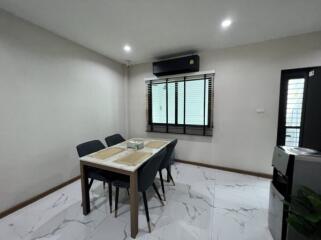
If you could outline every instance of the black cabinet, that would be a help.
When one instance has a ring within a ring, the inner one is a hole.
[[[321,193],[320,175],[321,169],[321,152],[315,151],[311,149],[293,147],[277,146],[274,150],[272,163],[273,169],[273,178],[270,187],[269,209],[268,216],[268,226],[272,235],[274,240],[308,240],[292,228],[287,223],[288,211],[288,207],[283,201],[291,202],[291,196],[295,195],[301,186],[305,186],[311,189],[317,193]]]

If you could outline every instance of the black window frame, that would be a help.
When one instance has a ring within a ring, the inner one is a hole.
[[[161,79],[150,80],[146,81],[147,87],[147,132],[155,132],[177,134],[197,135],[204,136],[213,136],[213,117],[214,95],[214,73],[207,73],[203,74],[180,76],[169,76],[165,78]],[[203,124],[197,125],[187,124],[185,123],[186,117],[186,82],[191,81],[199,81],[204,80],[204,91],[203,108],[204,106],[203,115]],[[152,123],[152,110],[153,109],[152,102],[152,84],[166,84],[166,123]],[[168,123],[168,83],[175,83],[175,123]],[[183,81],[184,85],[184,105],[183,124],[178,123],[178,83]],[[208,101],[207,118],[207,125],[206,122],[206,110],[206,100]],[[206,80],[208,80],[208,88],[206,88]],[[208,91],[207,94],[207,100],[206,97],[206,90]]]
[[[286,136],[286,129],[300,129],[300,133],[299,138],[298,147],[303,147],[303,139],[305,123],[305,116],[306,100],[307,96],[306,96],[309,77],[308,72],[314,69],[312,68],[302,68],[300,69],[294,69],[282,70],[281,73],[280,94],[279,101],[279,107],[278,128],[277,141],[277,145],[281,146],[285,146]],[[288,86],[289,80],[294,79],[299,78],[305,78],[303,96],[302,108],[301,121],[300,126],[286,126],[286,110],[287,106]]]

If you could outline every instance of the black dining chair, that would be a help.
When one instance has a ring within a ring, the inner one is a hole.
[[[171,159],[173,152],[177,143],[177,139],[174,140],[166,146],[166,154],[161,163],[159,168],[159,172],[161,184],[164,200],[165,202],[166,200],[164,185],[164,182],[162,174],[162,170],[165,169],[167,170],[167,175],[171,180],[172,181],[174,186],[175,186],[175,183],[170,171]]]
[[[105,138],[106,143],[108,147],[112,146],[125,141],[125,139],[119,134],[115,134],[110,136],[109,136]]]
[[[166,149],[162,150],[156,154],[142,166],[138,169],[138,191],[142,193],[144,205],[147,221],[149,232],[151,232],[150,220],[149,215],[147,199],[146,194],[146,190],[151,186],[153,186],[154,190],[156,193],[162,205],[164,205],[162,201],[161,197],[154,182],[157,172],[162,161],[166,154]],[[117,180],[113,182],[113,184],[116,188],[115,205],[115,217],[117,217],[118,202],[119,194],[119,188],[129,188],[130,184],[129,176],[121,180]]]
[[[112,182],[115,178],[115,174],[105,171],[100,170],[98,169],[90,168],[88,171],[88,177],[90,178],[89,189],[90,190],[94,180],[102,181],[104,183],[104,187],[106,182],[108,183],[109,194],[109,198],[110,212],[112,212]],[[93,140],[80,144],[76,147],[79,157],[82,157],[106,148],[105,147],[99,140]]]

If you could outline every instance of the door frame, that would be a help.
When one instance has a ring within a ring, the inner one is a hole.
[[[278,120],[277,141],[277,145],[285,145],[286,121],[287,93],[288,95],[288,79],[303,78],[305,79],[303,97],[302,110],[301,119],[300,132],[299,147],[302,146],[302,141],[304,133],[305,115],[307,96],[306,94],[309,82],[309,72],[319,67],[307,67],[305,68],[286,69],[281,71],[280,91],[279,96],[279,107]]]

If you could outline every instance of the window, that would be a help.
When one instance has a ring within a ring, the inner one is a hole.
[[[303,77],[298,79],[289,79],[288,81],[286,110],[285,129],[286,127],[285,140],[285,145],[287,146],[298,147],[299,145],[301,126],[302,113],[303,103],[303,99],[305,79]]]
[[[176,133],[196,135],[212,136],[212,117],[213,95],[213,86],[214,74],[206,74],[202,75],[179,77],[153,80],[147,81],[148,95],[148,122],[147,131],[154,132]]]
[[[294,69],[292,70],[283,70],[281,74],[281,81],[280,96],[279,111],[278,134],[277,144],[292,147],[302,147],[303,142],[303,138],[305,118],[305,97],[306,93],[307,79],[309,79],[309,70],[303,69]]]

